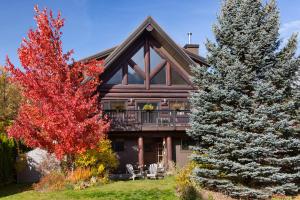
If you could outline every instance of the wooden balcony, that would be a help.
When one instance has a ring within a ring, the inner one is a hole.
[[[190,110],[182,110],[178,111],[172,110],[155,110],[151,111],[137,110],[128,110],[122,111],[110,110],[106,110],[105,113],[111,121],[111,131],[154,131],[158,130],[165,131],[180,130],[184,130],[189,127],[189,116]]]

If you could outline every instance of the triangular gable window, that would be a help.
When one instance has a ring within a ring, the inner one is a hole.
[[[122,66],[109,80],[106,84],[115,85],[120,84],[129,85],[133,84],[138,85],[144,85],[148,90],[151,86],[149,85],[163,85],[167,86],[178,85],[188,85],[189,81],[187,79],[183,78],[183,74],[177,71],[178,66],[170,62],[165,55],[163,50],[160,49],[156,43],[148,40],[148,43],[141,44],[141,47],[134,53],[132,57],[126,58],[124,55],[124,60],[119,60]]]
[[[174,70],[172,66],[171,71],[171,84],[176,85],[187,85],[186,81],[181,77],[182,76],[178,74],[177,71]]]
[[[165,85],[166,83],[166,67],[164,67],[151,79],[150,84],[160,84]]]
[[[151,47],[150,48],[150,72],[151,72],[160,64],[165,60]]]
[[[111,77],[107,83],[108,84],[114,85],[119,84],[123,83],[122,82],[123,77],[122,72],[122,68],[120,69]]]
[[[144,79],[136,73],[135,69],[134,71],[128,64],[127,68],[128,66],[128,84],[144,84]]]
[[[131,59],[135,64],[137,64],[144,72],[144,70],[145,66],[144,68],[145,63],[144,58],[144,47],[141,47],[134,55]]]

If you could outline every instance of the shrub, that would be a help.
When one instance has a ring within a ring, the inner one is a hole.
[[[177,173],[177,169],[176,165],[174,161],[168,161],[168,166],[166,174],[169,175],[173,176],[174,175]]]
[[[190,177],[191,177],[192,172],[196,165],[195,162],[189,162],[185,167],[180,170],[176,176],[176,185],[177,193],[180,199],[185,200],[190,200],[201,199],[196,187]]]
[[[74,184],[76,184],[80,182],[88,181],[90,180],[92,176],[92,172],[90,168],[84,168],[78,167],[78,168],[73,171],[74,172],[69,172],[67,178],[67,180]]]
[[[0,131],[0,185],[5,184],[11,183],[14,179],[15,171],[14,169],[15,161],[17,153],[16,148],[16,144],[13,139],[9,139],[6,135],[5,133],[1,133]]]
[[[76,158],[75,163],[76,167],[79,167],[90,168],[94,176],[103,177],[107,176],[108,172],[112,170],[116,169],[119,163],[115,153],[112,151],[111,144],[110,140],[106,139],[104,139],[99,142],[97,148],[89,150],[84,153],[77,155]]]
[[[57,191],[62,190],[67,188],[68,182],[67,182],[63,173],[53,171],[47,175],[43,176],[38,183],[34,184],[33,187],[36,191],[45,192],[53,191]]]

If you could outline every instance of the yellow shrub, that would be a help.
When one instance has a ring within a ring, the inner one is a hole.
[[[104,139],[99,142],[97,148],[89,150],[84,153],[77,155],[75,162],[76,167],[86,167],[90,168],[95,176],[104,177],[106,173],[107,173],[111,170],[112,170],[116,169],[119,163],[115,153],[112,151],[111,144],[110,140],[106,139]]]
[[[92,176],[92,171],[88,168],[84,168],[78,167],[77,169],[72,172],[69,172],[68,175],[67,180],[70,181],[70,182],[75,184],[82,181],[89,181]]]
[[[190,176],[193,170],[196,166],[196,163],[195,162],[192,162],[188,163],[185,167],[180,170],[176,176],[176,183],[178,188],[181,188],[185,186],[186,185],[192,184],[191,179],[190,181]]]
[[[191,182],[190,176],[193,170],[196,166],[196,163],[194,162],[190,162],[190,163],[180,170],[176,176],[176,188],[180,199],[185,200],[200,199],[199,195],[196,188],[192,181]]]

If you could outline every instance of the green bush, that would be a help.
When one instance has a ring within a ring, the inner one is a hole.
[[[15,161],[17,153],[16,146],[16,144],[13,139],[9,139],[6,135],[7,134],[0,133],[0,185],[2,185],[10,183],[14,181],[15,179],[16,174],[14,164],[15,166]]]

